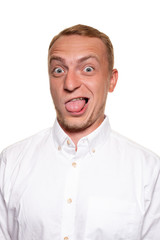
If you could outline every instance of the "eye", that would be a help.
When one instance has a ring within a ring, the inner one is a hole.
[[[85,67],[84,71],[87,72],[92,72],[94,69],[90,66],[86,66],[88,67]]]
[[[54,71],[56,74],[60,74],[65,72],[64,71],[62,68],[58,67],[59,68],[55,68]]]

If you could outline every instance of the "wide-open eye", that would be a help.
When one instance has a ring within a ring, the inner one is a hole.
[[[60,74],[64,72],[64,70],[62,68],[58,67],[54,69],[54,71],[56,74]]]
[[[90,66],[86,66],[88,67],[85,67],[84,71],[87,72],[92,72],[94,69]]]

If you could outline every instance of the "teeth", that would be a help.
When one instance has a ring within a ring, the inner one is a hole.
[[[71,101],[84,100],[86,98],[79,97],[81,98],[76,98],[71,100]]]

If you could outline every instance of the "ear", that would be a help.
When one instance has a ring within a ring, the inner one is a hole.
[[[109,92],[113,92],[115,87],[117,83],[118,77],[118,70],[117,69],[113,69],[110,77],[109,88]]]

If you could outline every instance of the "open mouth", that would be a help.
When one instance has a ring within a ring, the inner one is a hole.
[[[80,98],[76,98],[72,99],[65,104],[66,110],[70,112],[74,112],[78,113],[78,112],[82,111],[87,104],[89,100],[88,98],[84,97],[78,97]]]

